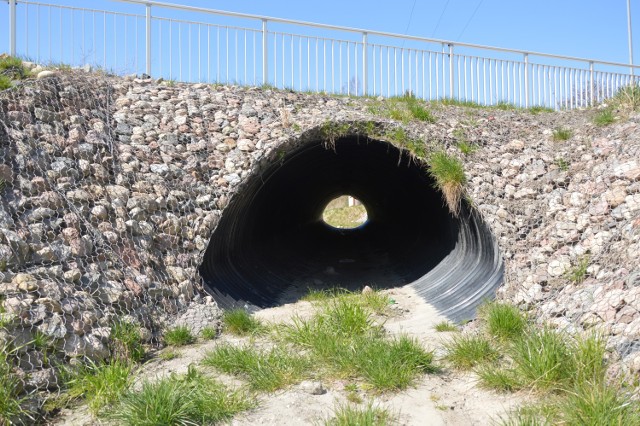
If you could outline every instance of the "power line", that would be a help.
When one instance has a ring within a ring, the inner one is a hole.
[[[411,10],[408,23],[406,28],[404,32],[404,35],[407,35],[412,19],[413,15],[417,0],[414,0]],[[405,40],[403,39],[402,43],[402,47],[404,47]]]
[[[438,29],[443,17],[446,10],[450,1],[451,0],[447,0],[441,13],[439,17],[435,28],[431,36],[432,38],[435,36],[437,29]]]
[[[462,31],[458,37],[457,37],[456,41],[459,41],[462,36],[471,22],[475,16],[477,12],[484,0],[480,0],[474,11],[465,25]]]

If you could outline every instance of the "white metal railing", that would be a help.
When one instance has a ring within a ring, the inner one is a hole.
[[[102,10],[25,0],[9,0],[0,6],[0,12],[8,8],[8,52],[41,63],[62,63],[74,66],[89,64],[117,73],[143,72],[156,77],[187,81],[267,85],[298,90],[356,95],[402,96],[408,94],[428,100],[447,98],[486,105],[504,102],[523,107],[542,106],[557,109],[567,109],[595,104],[612,95],[623,86],[639,83],[633,71],[637,66],[619,63],[462,43],[382,32],[142,0],[113,0],[113,10]],[[118,10],[120,3],[128,3],[140,8],[140,13]]]

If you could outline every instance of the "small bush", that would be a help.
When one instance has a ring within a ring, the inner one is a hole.
[[[238,375],[244,375],[247,379],[251,388],[257,390],[271,392],[302,380],[310,364],[308,358],[289,353],[283,349],[275,348],[268,352],[261,352],[253,348],[247,347],[241,348],[226,344],[217,347],[206,354],[201,364],[215,367],[226,373]]]
[[[571,130],[564,128],[556,128],[553,132],[553,140],[556,141],[565,141],[571,138],[572,134]]]
[[[444,321],[437,323],[434,327],[435,330],[439,332],[447,332],[458,331],[458,327],[448,321]]]
[[[229,310],[224,313],[223,318],[224,329],[235,335],[245,335],[258,332],[263,328],[262,324],[249,313],[245,310],[240,308]]]
[[[174,346],[182,346],[190,344],[195,342],[195,337],[191,333],[187,326],[177,326],[165,332],[164,339],[167,345]]]
[[[612,99],[612,104],[618,108],[629,111],[634,111],[640,108],[640,86],[636,84],[632,84],[624,87],[619,90],[615,94]]]
[[[594,118],[593,121],[597,126],[606,126],[615,122],[615,117],[611,109],[606,109],[597,113]]]
[[[478,335],[458,335],[450,342],[444,344],[447,351],[446,359],[456,367],[462,369],[469,369],[483,363],[492,362],[498,359],[499,355],[497,351],[485,337]]]
[[[521,335],[524,331],[527,325],[527,320],[517,307],[506,303],[493,301],[486,304],[481,307],[479,311],[479,316],[485,321],[487,330],[489,334],[503,340],[511,340]]]
[[[188,374],[181,376],[174,375],[154,383],[144,382],[140,390],[127,392],[121,399],[118,405],[108,413],[107,417],[119,423],[129,425],[192,425],[213,424],[231,419],[235,414],[249,409],[255,406],[255,402],[243,393],[236,391],[229,391],[221,384],[198,373],[194,368],[190,367]]]
[[[352,405],[340,405],[335,411],[333,417],[324,422],[324,426],[385,426],[393,423],[394,417],[388,410],[375,406],[370,402],[366,407],[362,408],[353,407]]]
[[[69,367],[63,371],[62,375],[66,386],[68,399],[73,400],[84,399],[93,414],[97,414],[107,407],[115,403],[131,384],[132,380],[132,367],[117,360],[106,363],[95,363],[88,361],[84,364],[74,367]]]
[[[111,333],[110,333],[112,352],[113,357],[124,362],[128,361],[139,362],[145,357],[145,350],[142,344],[140,330],[137,325],[129,322],[121,321],[116,321],[111,327]]]
[[[458,159],[450,155],[443,151],[437,151],[430,156],[429,161],[429,173],[435,179],[437,187],[443,194],[450,211],[457,216],[460,210],[460,205],[464,192],[464,188],[467,182],[462,162]]]

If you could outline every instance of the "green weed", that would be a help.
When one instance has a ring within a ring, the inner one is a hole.
[[[14,86],[13,85],[12,81],[8,76],[2,75],[0,73],[0,90],[5,90],[10,88]]]
[[[593,121],[597,126],[606,126],[615,122],[615,117],[612,110],[610,109],[606,109],[597,113],[594,118]]]
[[[501,302],[494,301],[484,304],[479,310],[479,317],[485,321],[488,333],[495,337],[504,340],[511,340],[521,335],[525,330],[527,326],[527,321],[525,317],[518,308],[510,304]]]
[[[442,192],[449,209],[456,217],[460,210],[460,205],[464,192],[464,188],[467,182],[463,164],[458,158],[450,155],[443,151],[436,151],[428,158],[429,168],[429,173],[435,180],[437,188]]]
[[[456,335],[452,340],[444,345],[447,352],[446,358],[454,367],[462,369],[469,369],[478,365],[495,361],[499,358],[499,352],[493,347],[488,339],[480,335]]]
[[[334,416],[324,422],[324,426],[385,426],[394,423],[394,416],[388,410],[375,406],[370,402],[366,407],[362,408],[353,407],[352,405],[340,405],[334,412]]]
[[[562,127],[554,129],[553,134],[553,140],[556,141],[565,141],[570,139],[572,135],[572,131],[569,129],[563,128]]]
[[[580,284],[585,280],[588,275],[588,268],[590,264],[590,256],[586,255],[577,259],[577,263],[565,273],[565,277],[574,284]]]
[[[251,388],[257,390],[271,392],[302,380],[310,366],[310,362],[308,358],[294,354],[278,347],[267,352],[262,352],[250,347],[238,347],[228,344],[222,344],[206,354],[202,362],[203,365],[215,367],[226,373],[245,376]]]
[[[227,310],[223,315],[223,322],[225,330],[233,334],[242,336],[245,335],[258,333],[264,329],[264,326],[260,322],[244,309],[238,308],[237,309]]]
[[[26,77],[28,73],[24,67],[21,59],[16,57],[8,56],[0,58],[0,74],[10,79],[18,80],[22,79]]]
[[[195,342],[195,338],[192,334],[187,326],[178,326],[173,328],[166,331],[164,335],[164,339],[167,345],[172,346],[182,346],[190,344]]]
[[[444,321],[437,323],[434,327],[435,330],[439,332],[447,332],[458,331],[458,327],[454,324],[453,324],[448,321]]]
[[[145,356],[145,350],[142,341],[139,327],[135,324],[129,322],[118,320],[111,327],[111,331],[110,335],[112,356],[116,359],[125,362],[129,361],[136,362],[140,362]]]
[[[201,330],[200,334],[203,339],[208,340],[212,340],[216,338],[218,333],[216,329],[213,327],[206,327]]]

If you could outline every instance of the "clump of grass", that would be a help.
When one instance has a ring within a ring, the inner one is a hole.
[[[544,112],[553,112],[555,111],[551,108],[538,105],[534,106],[532,106],[526,109],[531,113],[534,114],[538,114]]]
[[[14,373],[12,363],[10,358],[13,351],[6,344],[0,348],[0,424],[19,424],[18,419],[24,417],[32,419],[31,413],[22,406],[25,398],[20,396],[21,385]]]
[[[20,58],[9,56],[5,56],[7,57],[0,58],[0,75],[3,75],[10,79],[14,79],[17,80],[25,78],[27,76],[27,72],[23,65],[22,61]]]
[[[476,145],[465,140],[461,140],[456,142],[456,144],[461,153],[465,155],[470,155],[474,153],[477,149]]]
[[[84,399],[93,414],[97,414],[109,406],[115,403],[131,384],[132,380],[132,367],[118,360],[114,360],[108,363],[96,363],[89,361],[75,367],[70,367],[64,370],[62,374],[67,388],[67,398],[70,400]]]
[[[333,288],[322,290],[311,289],[301,300],[324,303],[331,301],[335,303],[336,300],[341,300],[353,303],[371,311],[376,314],[380,314],[384,313],[392,302],[389,296],[377,290],[369,292],[352,292],[343,288]]]
[[[7,76],[0,74],[0,90],[5,90],[10,88],[13,87],[13,84],[11,79]]]
[[[479,378],[481,386],[490,389],[501,391],[510,392],[521,387],[515,374],[512,370],[496,368],[496,366],[484,364],[475,370],[475,371]]]
[[[310,365],[309,359],[289,352],[280,348],[275,348],[267,352],[262,352],[250,347],[238,347],[228,344],[224,344],[207,353],[202,362],[203,365],[215,367],[226,373],[245,376],[251,388],[257,390],[271,392],[302,380]]]
[[[471,108],[483,108],[483,105],[480,104],[476,102],[460,100],[452,98],[443,98],[437,102],[441,104],[447,106],[455,106]]]
[[[224,329],[233,334],[242,336],[262,331],[264,327],[259,320],[255,318],[248,312],[245,309],[239,308],[226,311],[223,316]]]
[[[572,130],[560,127],[553,130],[553,140],[556,141],[565,141],[571,138],[572,134]]]
[[[351,405],[341,405],[337,407],[332,418],[325,420],[324,425],[329,426],[385,426],[393,423],[395,417],[386,409],[375,406],[370,402],[366,407],[362,408],[354,407]]]
[[[505,101],[500,101],[502,102],[499,102],[493,107],[499,110],[507,111],[510,110],[514,110],[518,108],[513,104]]]
[[[503,340],[511,340],[521,335],[525,330],[527,326],[527,320],[518,308],[507,303],[494,301],[484,304],[479,310],[479,316],[486,322],[486,330],[493,336]]]
[[[145,357],[145,350],[142,341],[139,327],[133,323],[119,320],[112,324],[110,336],[112,356],[116,359],[126,362],[128,361],[139,362]]]
[[[207,340],[211,340],[215,339],[218,333],[216,329],[213,327],[206,327],[201,330],[200,334],[203,339]]]
[[[434,123],[436,120],[428,109],[423,106],[416,98],[412,97],[406,97],[405,100],[409,111],[412,117],[420,121],[431,123]]]
[[[586,255],[579,258],[576,263],[573,267],[566,271],[565,277],[574,284],[580,284],[585,280],[588,275],[588,268],[590,264],[590,256]]]
[[[173,349],[168,349],[163,351],[159,354],[159,358],[163,360],[163,361],[167,361],[175,359],[179,357],[180,353],[177,351]]]
[[[621,88],[612,98],[612,104],[621,109],[629,111],[636,111],[640,106],[640,85],[636,84],[632,84]]]
[[[177,326],[173,328],[166,331],[164,335],[164,339],[167,345],[172,346],[182,346],[190,344],[195,342],[195,338],[187,326]]]
[[[612,110],[610,109],[604,109],[596,114],[593,120],[594,124],[598,126],[606,126],[615,122],[615,117]]]
[[[243,393],[236,391],[230,391],[221,384],[198,373],[191,365],[186,375],[180,376],[174,375],[156,382],[144,382],[140,390],[132,390],[123,395],[118,405],[108,413],[107,417],[121,424],[134,425],[183,425],[212,424],[231,419],[235,414],[249,409],[255,406],[255,402]]]
[[[454,324],[448,321],[441,321],[434,326],[434,329],[439,332],[447,332],[458,331],[458,327]]]
[[[481,364],[492,362],[497,360],[499,356],[498,351],[493,347],[488,339],[481,335],[458,335],[444,345],[447,352],[446,358],[454,367],[462,369],[469,369]]]
[[[554,162],[555,165],[562,171],[568,171],[569,169],[570,164],[569,161],[568,161],[563,158],[557,158]]]
[[[566,396],[558,406],[556,418],[561,421],[556,423],[572,425],[640,425],[640,403],[636,400],[631,400],[628,394],[617,388],[606,384],[601,381],[595,382],[584,381],[566,392]]]
[[[429,174],[435,179],[435,183],[438,189],[442,192],[449,210],[456,216],[459,214],[461,201],[463,197],[467,180],[462,162],[457,158],[448,154],[443,151],[435,151],[429,158]]]
[[[360,204],[356,205],[336,208],[325,209],[323,213],[323,221],[327,224],[335,228],[348,229],[356,228],[367,222],[367,211],[364,205]]]
[[[565,335],[546,327],[540,328],[532,328],[518,339],[514,341],[510,355],[514,362],[516,375],[525,386],[542,390],[553,390],[558,389],[570,383],[576,372],[576,366],[570,346]]]

